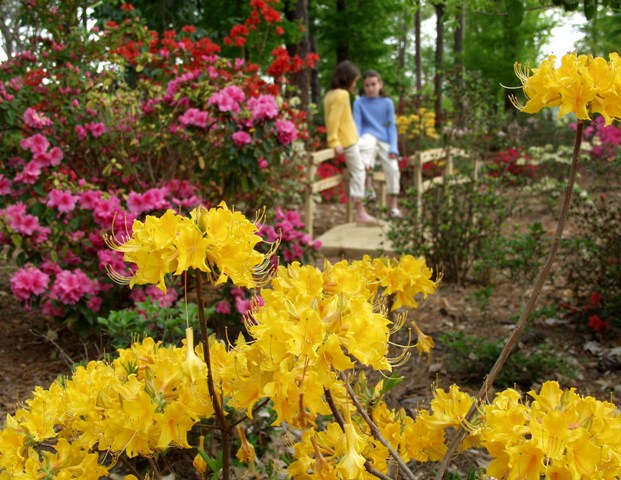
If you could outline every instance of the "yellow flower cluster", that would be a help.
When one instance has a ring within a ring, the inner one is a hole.
[[[115,272],[111,272],[112,278],[121,283],[127,283],[132,287],[136,284],[155,284],[166,293],[165,276],[169,274],[179,275],[193,268],[213,275],[216,283],[226,282],[229,277],[236,285],[252,287],[261,282],[269,265],[266,256],[253,249],[261,240],[257,226],[248,220],[239,212],[230,211],[223,202],[216,208],[206,209],[200,206],[192,211],[189,218],[169,210],[162,217],[147,216],[144,222],[137,220],[133,221],[131,237],[122,242],[108,235],[104,238],[110,248],[124,253],[124,260],[136,265],[136,270],[132,277],[125,278]]]
[[[231,405],[252,415],[252,408],[262,398],[269,397],[277,414],[276,425],[284,421],[294,426],[305,427],[314,422],[316,416],[331,413],[323,391],[334,391],[337,397],[345,398],[344,387],[338,373],[354,368],[355,362],[380,370],[391,370],[391,359],[387,358],[389,336],[402,325],[392,325],[375,303],[378,292],[395,296],[401,305],[416,306],[414,297],[419,294],[426,295],[435,292],[436,285],[430,278],[432,273],[424,261],[405,256],[399,260],[366,258],[352,262],[342,261],[333,265],[326,261],[324,271],[312,266],[302,266],[296,262],[286,267],[280,266],[270,288],[260,291],[266,305],[253,314],[249,331],[253,342],[239,345],[232,353],[237,359],[230,365],[231,371],[219,372],[231,394]]]
[[[209,346],[216,394],[229,406],[252,417],[254,404],[269,398],[278,416],[275,423],[285,422],[304,429],[316,426],[318,417],[332,413],[325,396],[328,390],[339,409],[348,408],[346,388],[339,373],[350,370],[358,363],[378,369],[391,370],[391,359],[387,359],[389,335],[403,325],[393,325],[381,312],[386,310],[376,295],[393,295],[401,305],[416,306],[415,296],[433,293],[436,286],[424,261],[405,256],[399,260],[367,258],[354,262],[325,263],[324,271],[314,267],[295,264],[279,268],[270,288],[260,291],[265,303],[249,319],[249,343],[241,335],[232,349],[211,336]],[[26,407],[9,416],[0,436],[0,479],[19,478],[37,478],[44,473],[57,478],[97,478],[106,474],[108,466],[97,465],[99,451],[109,451],[114,459],[122,452],[130,457],[151,456],[170,447],[189,448],[188,435],[197,423],[214,415],[206,380],[207,372],[200,345],[195,352],[192,329],[187,329],[185,347],[165,347],[149,338],[119,351],[117,359],[110,363],[99,361],[77,369],[71,378],[57,381],[47,390],[38,388]],[[358,478],[353,472],[370,451],[370,435],[360,429],[360,419],[350,421],[344,436],[350,439],[346,451],[339,450],[334,460],[344,472],[342,478]],[[239,432],[242,445],[236,456],[252,464],[254,454],[243,433]],[[198,457],[194,463],[199,470],[205,466]],[[383,464],[387,461],[387,452],[383,449]]]
[[[529,391],[533,401],[528,405],[521,403],[517,392],[511,389],[498,393],[492,404],[483,407],[480,418],[472,432],[473,441],[478,445],[485,447],[494,458],[487,469],[487,475],[499,478],[596,479],[609,480],[618,479],[621,471],[621,414],[612,403],[599,401],[591,397],[578,395],[573,389],[562,390],[557,382],[549,381],[544,384],[539,392]]]
[[[531,404],[523,403],[519,393],[513,389],[508,389],[497,394],[492,403],[481,406],[478,415],[467,427],[469,432],[464,447],[484,447],[493,458],[486,470],[486,478],[529,479],[594,479],[609,480],[618,479],[621,468],[621,414],[612,403],[599,401],[591,397],[578,395],[574,389],[562,390],[556,381],[548,381],[543,384],[540,392],[530,391]],[[431,431],[441,430],[461,424],[473,403],[473,398],[454,385],[446,392],[438,389],[431,405],[432,413],[420,410],[415,423],[423,422]]]
[[[563,56],[559,67],[555,68],[556,57],[552,55],[542,62],[539,68],[532,68],[532,75],[528,75],[528,69],[522,67],[519,63],[515,63],[515,71],[523,86],[523,90],[528,99],[524,106],[513,95],[511,99],[516,108],[526,113],[536,113],[546,107],[559,107],[559,118],[572,112],[580,120],[589,120],[594,113],[599,113],[604,117],[606,125],[610,125],[613,120],[621,119],[621,59],[617,53],[610,53],[608,62],[603,58],[571,53]]]
[[[439,135],[435,127],[435,113],[425,108],[420,107],[416,113],[408,115],[397,116],[396,123],[399,134],[406,135],[409,140],[417,140],[421,134],[427,138],[434,139],[438,139]]]
[[[38,387],[24,408],[9,416],[0,435],[0,479],[39,478],[96,479],[107,474],[107,467],[98,464],[98,451],[109,451],[116,455],[123,452],[130,457],[151,455],[172,446],[189,449],[187,434],[199,419],[208,418],[214,414],[205,379],[207,366],[197,358],[191,343],[182,348],[165,348],[148,337],[142,343],[136,343],[129,349],[119,351],[119,357],[111,363],[93,361],[77,368],[71,378],[56,380],[47,391]],[[190,329],[187,341],[193,342]]]
[[[366,462],[382,473],[388,473],[389,449],[373,435],[368,425],[356,417],[352,417],[346,404],[343,406],[344,428],[335,422],[328,423],[323,431],[313,428],[305,430],[300,441],[294,445],[295,456],[296,460],[289,466],[288,471],[292,478],[322,478],[371,479],[377,477],[367,472],[364,466]],[[372,420],[379,428],[383,438],[395,449],[404,461],[415,460],[421,462],[440,461],[446,451],[444,428],[436,426],[420,418],[414,419],[406,414],[405,409],[393,410],[389,409],[383,400],[376,403],[371,412]],[[309,470],[313,475],[308,475]]]

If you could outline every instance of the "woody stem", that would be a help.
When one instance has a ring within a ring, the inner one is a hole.
[[[202,281],[201,272],[197,270],[195,274],[197,293],[198,310],[202,336],[203,352],[205,362],[207,366],[207,381],[209,394],[212,402],[217,423],[222,436],[222,456],[223,460],[222,469],[222,479],[227,480],[230,478],[230,428],[227,423],[222,404],[216,392],[213,376],[209,345],[209,336],[207,322],[205,317],[203,297],[202,296]]]
[[[484,399],[488,396],[489,390],[502,369],[514,346],[517,342],[528,322],[529,316],[532,311],[550,271],[560,244],[570,206],[572,193],[579,164],[579,157],[584,127],[584,121],[578,120],[571,166],[554,238],[545,263],[537,277],[531,294],[523,311],[497,360],[486,378],[462,424],[458,427],[457,431],[449,447],[437,472],[434,480],[442,480],[455,452],[465,437],[467,432],[463,429],[463,424],[468,424]]]

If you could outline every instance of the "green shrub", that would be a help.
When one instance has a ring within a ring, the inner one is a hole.
[[[489,372],[499,356],[503,347],[503,341],[490,341],[461,332],[453,332],[440,335],[438,341],[448,351],[443,360],[448,373],[457,375],[464,380],[478,382],[482,381]],[[555,372],[561,370],[565,375],[572,376],[573,374],[561,357],[551,355],[547,347],[537,345],[534,352],[526,352],[514,351],[509,357],[504,367],[498,376],[495,383],[499,387],[504,388],[518,386],[524,389],[529,389],[533,383],[541,381]]]
[[[576,218],[577,234],[562,243],[562,256],[561,272],[566,280],[566,285],[573,293],[573,301],[568,307],[582,325],[586,325],[596,332],[615,330],[617,335],[621,326],[621,199],[601,194],[596,203],[579,197],[574,200],[572,215]]]
[[[416,190],[409,189],[403,201],[404,209],[411,213],[403,218],[392,222],[387,236],[399,254],[423,255],[431,266],[442,274],[444,280],[448,282],[466,283],[467,279],[485,283],[489,280],[489,271],[473,271],[475,264],[495,253],[501,234],[502,226],[512,213],[512,205],[509,197],[500,194],[498,179],[487,179],[458,184],[450,181],[448,186],[439,186],[422,196],[422,211],[418,212]]]
[[[159,302],[153,300],[148,296],[146,301],[137,303],[135,308],[111,311],[107,317],[99,317],[98,322],[103,328],[104,333],[108,336],[110,344],[116,348],[126,348],[134,339],[148,336],[167,344],[179,345],[185,337],[186,319],[193,328],[198,332],[198,308],[196,304],[181,300],[169,307],[162,307]]]

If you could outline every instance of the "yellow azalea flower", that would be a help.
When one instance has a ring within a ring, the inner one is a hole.
[[[230,279],[238,286],[252,287],[265,283],[269,272],[269,257],[274,253],[275,245],[269,253],[264,255],[253,249],[261,241],[257,226],[245,218],[241,213],[229,211],[225,204],[221,203],[217,208],[207,209],[200,207],[193,210],[188,218],[169,210],[161,217],[147,216],[144,222],[135,219],[132,228],[132,235],[122,241],[110,235],[105,235],[104,239],[109,247],[124,254],[124,260],[135,265],[135,272],[129,277],[125,277],[117,272],[109,271],[110,275],[116,282],[129,284],[130,288],[137,284],[155,284],[166,293],[165,276],[169,274],[179,275],[193,268],[208,273],[216,271],[213,281],[221,283]]]
[[[510,457],[509,464],[512,465],[508,478],[524,480],[540,480],[545,471],[544,458],[545,454],[543,450],[537,446],[537,441],[531,440],[520,445],[516,445],[507,449]]]
[[[442,459],[447,451],[447,447],[445,441],[445,432],[443,428],[435,428],[432,423],[425,420],[427,411],[417,417],[415,422],[406,426],[403,433],[405,451],[410,458],[420,462],[438,461]]]
[[[460,391],[458,385],[451,385],[448,392],[438,388],[434,393],[434,397],[430,405],[433,412],[431,416],[424,418],[430,427],[441,427],[456,426],[460,425],[473,403],[473,399],[468,394]]]
[[[239,425],[235,428],[240,438],[241,444],[236,454],[236,456],[241,462],[246,463],[250,463],[254,462],[255,458],[255,450],[253,445],[248,441],[244,429]]]
[[[178,275],[192,268],[205,272],[211,272],[210,268],[206,265],[207,250],[211,243],[209,239],[205,238],[203,234],[195,224],[189,221],[184,222],[180,222],[176,238],[176,245],[178,253],[177,264],[177,268],[174,274]]]
[[[185,351],[186,351],[185,359],[182,365],[182,369],[185,375],[186,375],[190,378],[192,382],[206,381],[207,377],[207,367],[204,361],[198,358],[194,349],[194,336],[192,327],[189,327],[185,329],[186,337]]]
[[[206,473],[208,467],[207,463],[201,454],[197,453],[193,460],[193,467],[196,471],[196,472],[200,474],[201,478],[204,478],[204,474]],[[204,435],[201,435],[199,439],[199,449],[204,451]]]
[[[345,423],[344,429],[346,444],[346,450],[337,467],[337,470],[340,474],[342,478],[349,479],[356,479],[360,478],[363,471],[366,460],[364,456],[360,453],[365,443],[361,435],[357,433],[354,427],[349,423]]]
[[[424,353],[428,354],[429,358],[431,355],[431,350],[434,346],[434,342],[432,337],[427,335],[423,333],[417,325],[415,321],[412,321],[411,324],[417,336],[417,342],[415,346],[421,356]]]
[[[618,53],[609,54],[609,62],[602,58],[570,53],[563,56],[559,68],[555,67],[556,56],[550,56],[541,63],[540,68],[532,68],[532,75],[518,63],[515,64],[515,71],[523,86],[523,90],[528,100],[524,106],[514,96],[510,96],[513,103],[520,111],[527,113],[536,113],[547,107],[559,107],[559,118],[572,112],[580,120],[590,120],[592,113],[599,113],[604,117],[606,126],[621,117],[621,90],[617,87],[621,86],[621,73]]]

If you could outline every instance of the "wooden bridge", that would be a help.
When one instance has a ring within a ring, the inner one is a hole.
[[[359,258],[365,254],[393,254],[394,250],[386,236],[388,226],[372,227],[358,226],[353,220],[353,210],[349,202],[347,202],[346,224],[338,225],[318,237],[322,244],[322,253],[327,256],[340,256],[348,258]],[[422,195],[435,185],[443,184],[447,178],[454,175],[454,159],[471,157],[463,150],[450,147],[425,150],[408,157],[408,163],[413,168],[414,176],[413,184],[417,193],[417,211],[422,212]],[[324,162],[334,159],[334,149],[325,149],[309,154],[307,164],[307,183],[305,195],[305,217],[307,232],[312,238],[314,231],[315,197],[321,192],[343,184],[344,192],[349,192],[347,171],[319,180],[315,180],[319,166]],[[442,176],[423,181],[422,170],[426,163],[445,160],[445,168]],[[385,175],[383,171],[373,171],[373,179],[378,191],[378,202],[381,208],[386,205]],[[474,159],[473,178],[477,177],[480,166],[478,159]],[[469,181],[471,177],[463,177],[456,181]]]

